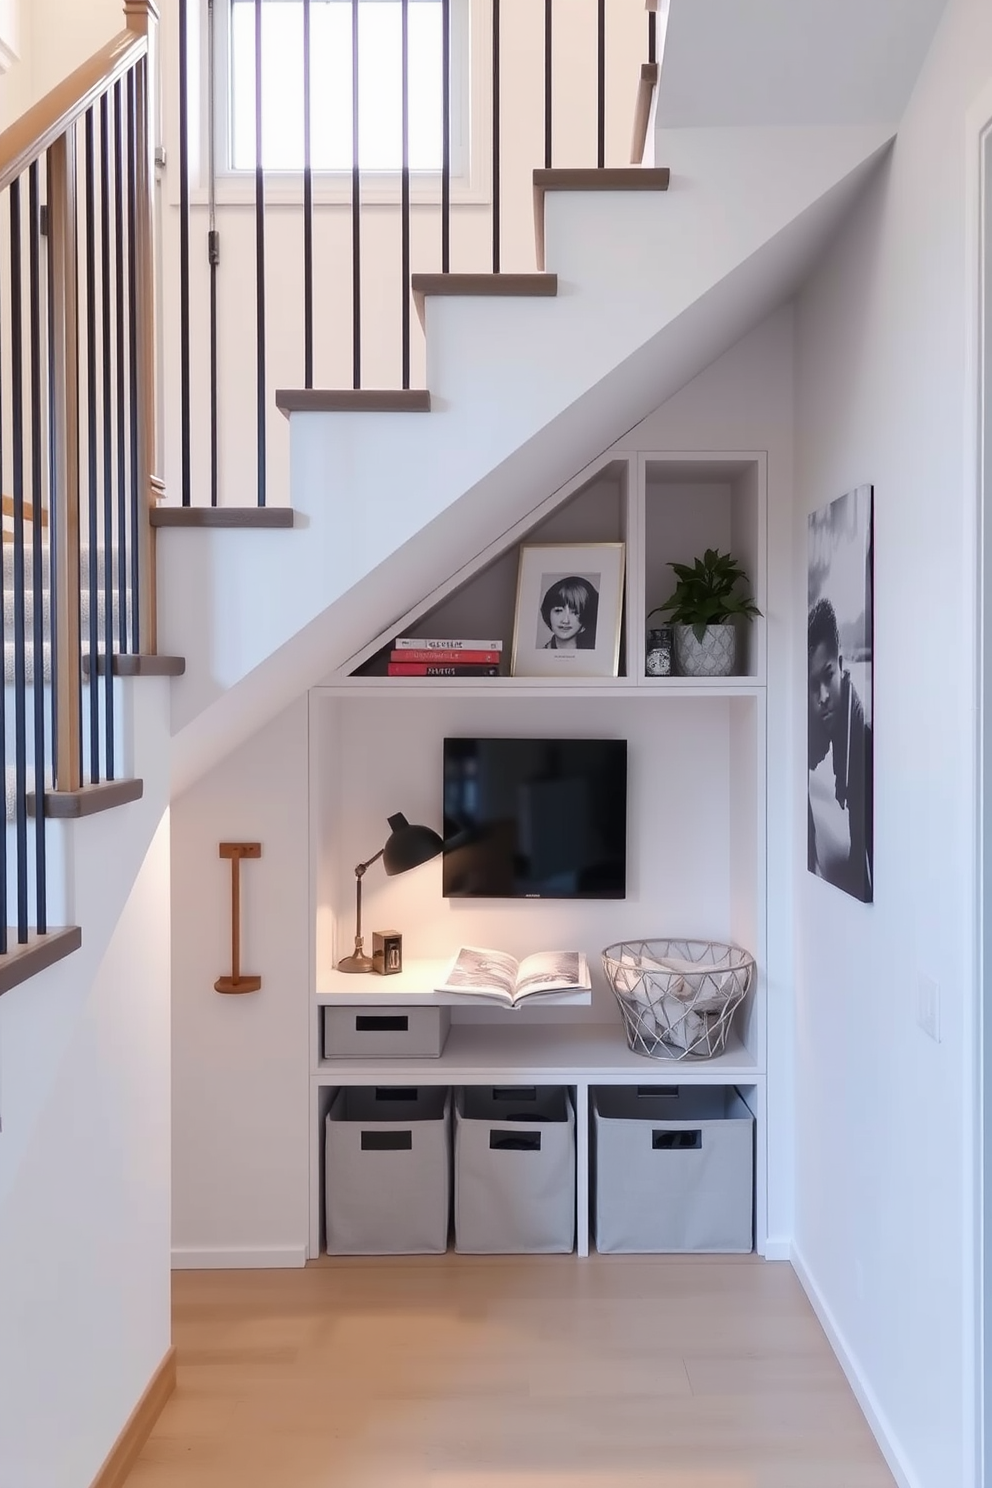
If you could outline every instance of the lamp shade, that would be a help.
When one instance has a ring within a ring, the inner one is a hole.
[[[432,829],[423,825],[410,824],[401,812],[387,818],[391,833],[383,848],[383,865],[387,875],[392,876],[403,873],[437,856],[443,849],[443,839]]]

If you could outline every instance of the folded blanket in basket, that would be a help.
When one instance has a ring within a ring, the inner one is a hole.
[[[677,958],[656,959],[624,952],[621,956],[621,964],[630,966],[651,978],[653,973],[660,973],[665,979],[663,983],[649,980],[648,986],[656,996],[671,997],[691,1006],[695,1013],[720,1013],[736,986],[736,971],[713,967],[703,963]],[[628,993],[637,1001],[645,1005],[654,1000],[638,987]]]

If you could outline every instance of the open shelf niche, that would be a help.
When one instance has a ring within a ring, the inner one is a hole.
[[[317,1254],[321,1199],[321,1114],[333,1088],[354,1083],[535,1083],[538,1075],[571,1087],[582,1100],[592,1083],[731,1083],[750,1090],[757,1122],[756,1237],[759,1250],[764,1238],[765,918],[765,621],[748,626],[740,676],[714,679],[644,677],[645,615],[672,592],[671,561],[689,561],[712,545],[737,556],[748,573],[757,605],[766,610],[765,464],[763,454],[678,455],[626,452],[597,461],[473,558],[311,692],[311,843],[314,973],[311,1005],[312,1247]],[[395,928],[403,934],[404,983],[390,991],[389,978],[338,976],[335,961],[352,950],[355,904],[353,865],[370,857],[386,838],[388,813],[441,828],[441,740],[457,736],[622,737],[628,744],[627,899],[620,901],[444,899],[439,858],[393,880],[374,867],[364,879],[364,930]],[[391,997],[430,1001],[438,970],[462,944],[500,947],[514,954],[573,946],[587,953],[594,982],[591,1004],[507,1011],[494,1007],[453,1006],[448,1046],[437,1061],[324,1059],[320,1034],[321,1005]],[[735,941],[754,953],[759,969],[724,1056],[712,1061],[645,1060],[627,1051],[618,1010],[602,971],[601,950],[616,941],[668,935]],[[530,543],[619,542],[625,543],[624,619],[618,677],[575,679],[511,677],[509,673],[520,547]],[[389,652],[398,636],[492,638],[504,641],[502,676],[490,678],[391,678],[385,675]]]
[[[348,677],[384,677],[395,637],[406,634],[422,638],[462,637],[500,639],[504,643],[499,677],[508,677],[511,659],[520,547],[529,544],[624,542],[628,551],[629,468],[626,460],[610,460],[567,486],[464,568],[416,610],[410,612],[385,638],[380,636],[342,669]],[[625,563],[624,621],[630,610],[631,570]],[[625,623],[621,635],[619,675],[626,675]],[[514,679],[522,682],[536,681],[548,686],[548,679]],[[469,679],[484,687],[494,679],[482,679]]]
[[[764,458],[756,455],[691,458],[652,457],[642,455],[639,485],[642,496],[638,524],[638,546],[643,557],[640,573],[644,585],[640,605],[645,616],[672,596],[676,582],[670,563],[691,564],[710,547],[732,555],[740,562],[750,581],[750,592],[762,614],[760,620],[737,622],[738,677],[763,682],[765,676],[766,542],[764,489],[765,479]],[[655,626],[666,623],[666,616],[656,616],[651,623]],[[735,679],[713,679],[729,684]]]

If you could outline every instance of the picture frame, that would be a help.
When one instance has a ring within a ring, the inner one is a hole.
[[[522,545],[520,549],[511,661],[512,676],[571,678],[614,676],[618,675],[623,604],[625,545],[619,542]]]
[[[807,682],[808,872],[863,903],[873,902],[873,739],[874,665],[873,650],[874,562],[873,487],[866,483],[808,514]]]

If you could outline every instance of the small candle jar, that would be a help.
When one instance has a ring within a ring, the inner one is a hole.
[[[671,627],[659,627],[650,629],[647,636],[645,667],[645,675],[654,677],[671,675],[672,665],[673,632]]]

